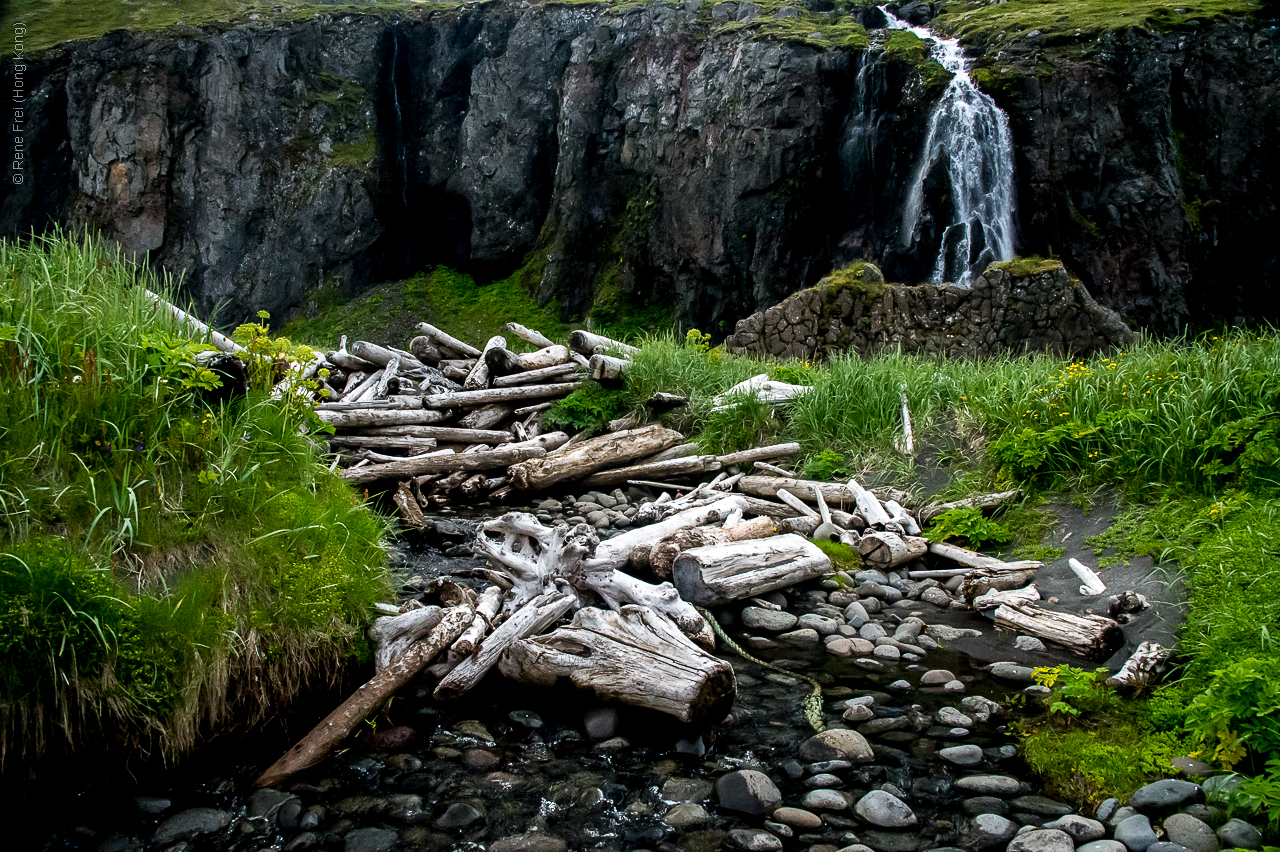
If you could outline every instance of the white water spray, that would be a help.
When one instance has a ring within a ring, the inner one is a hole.
[[[882,8],[892,29],[905,29],[933,43],[932,55],[953,77],[931,116],[924,148],[912,177],[900,233],[901,245],[910,247],[922,210],[925,178],[945,153],[954,217],[947,225],[930,280],[940,283],[947,280],[966,285],[990,263],[1013,258],[1014,216],[1013,145],[1007,117],[971,80],[958,40],[941,38],[924,27],[912,26]]]

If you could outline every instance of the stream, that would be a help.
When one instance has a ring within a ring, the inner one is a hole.
[[[854,852],[910,852],[937,848],[1002,846],[1018,825],[1039,825],[1072,809],[1039,795],[1007,732],[1010,700],[1028,688],[1030,669],[1019,665],[1012,635],[994,633],[985,618],[902,596],[900,578],[859,574],[857,590],[841,589],[830,579],[767,595],[781,610],[729,604],[715,614],[744,649],[787,670],[806,673],[824,684],[824,719],[829,730],[852,729],[864,735],[874,754],[859,753],[845,733],[815,738],[800,709],[809,684],[720,651],[735,667],[739,696],[729,718],[711,727],[691,727],[652,711],[606,705],[570,687],[540,688],[510,683],[494,672],[475,691],[453,702],[435,703],[429,674],[419,675],[349,747],[299,776],[283,791],[252,789],[252,779],[292,741],[259,742],[216,770],[175,773],[162,782],[102,784],[64,811],[76,819],[47,824],[31,848],[104,852],[322,849],[362,852],[401,850],[630,850],[807,849],[830,852],[862,843]],[[473,518],[439,517],[430,540],[404,541],[391,562],[410,594],[433,576],[450,575],[477,585],[469,573],[480,564],[463,543]],[[984,661],[960,650],[966,640],[1009,649],[1001,680],[982,669]],[[865,814],[854,811],[877,789],[905,806],[906,813]],[[289,735],[296,738],[332,707],[299,707]],[[776,786],[776,794],[753,786],[751,771],[762,773]],[[544,503],[537,510],[549,521],[576,511],[570,506],[551,514]],[[1035,665],[1067,660],[1067,654],[1044,651]],[[777,801],[788,807],[766,822]]]

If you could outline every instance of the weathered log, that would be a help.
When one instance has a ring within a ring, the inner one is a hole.
[[[200,334],[208,336],[212,344],[221,351],[228,354],[247,351],[244,347],[218,332],[194,316],[182,310],[155,293],[144,289],[143,294],[156,304],[158,308],[167,313],[177,322],[188,326]]]
[[[474,359],[479,358],[481,354],[480,350],[447,334],[434,326],[424,322],[417,325],[416,329],[419,333],[428,337],[440,348],[451,350],[461,356]]]
[[[755,461],[753,464],[754,469],[761,471],[766,474],[771,476],[788,478],[793,477],[794,473],[781,467],[776,466],[762,461]]]
[[[406,525],[417,528],[425,527],[427,522],[421,510],[420,506],[409,485],[405,482],[400,482],[393,497],[393,501]]]
[[[580,488],[587,490],[597,490],[614,487],[634,478],[673,476],[684,476],[718,470],[721,465],[716,456],[692,456],[664,461],[643,463],[626,467],[611,469],[592,474],[580,480]]]
[[[383,409],[379,408],[344,411],[317,411],[317,417],[339,429],[363,429],[374,427],[433,424],[444,420],[448,414],[444,411],[432,409]]]
[[[1042,562],[1034,560],[1027,560],[1008,562],[943,542],[932,541],[929,545],[929,552],[957,563],[962,567],[982,569],[993,572],[1013,572],[1034,571],[1044,566]],[[911,572],[911,579],[925,579],[924,574],[937,572]]]
[[[673,566],[674,583],[684,599],[701,606],[710,607],[780,589],[820,576],[831,568],[830,558],[813,543],[797,535],[787,534],[765,539],[742,541],[686,550],[675,559]]]
[[[327,402],[319,404],[315,410],[319,411],[346,411],[369,410],[421,410],[422,406],[420,397],[412,397],[396,396],[388,399],[353,402]]]
[[[375,671],[382,671],[408,650],[412,645],[431,632],[443,619],[445,610],[438,606],[421,606],[403,613],[379,617],[368,631],[374,646]]]
[[[1151,684],[1152,680],[1157,676],[1165,661],[1172,652],[1153,642],[1143,641],[1115,675],[1106,679],[1105,684],[1114,687],[1122,687],[1140,691]]]
[[[570,333],[569,345],[575,351],[587,357],[594,355],[599,351],[620,353],[628,357],[633,356],[639,352],[637,348],[606,337],[583,330],[577,330]]]
[[[776,494],[779,500],[791,507],[801,514],[811,517],[816,519],[820,517],[818,513],[806,505],[801,499],[785,489],[779,488]],[[821,494],[820,490],[814,493]]]
[[[488,386],[490,375],[490,367],[487,355],[491,350],[498,349],[505,351],[506,339],[500,336],[493,336],[486,343],[481,355],[463,383],[463,390],[477,390]]]
[[[780,405],[790,401],[810,391],[812,387],[796,385],[770,380],[766,374],[758,374],[713,397],[713,412],[730,408],[749,398],[773,405]]]
[[[505,467],[521,461],[540,458],[547,453],[537,446],[517,449],[500,448],[483,452],[454,454],[445,456],[415,459],[351,469],[343,472],[342,477],[353,484],[361,485],[389,479],[402,480],[428,473],[452,473],[458,471],[481,471]]]
[[[518,369],[522,371],[530,372],[557,366],[565,366],[572,365],[581,368],[572,358],[569,348],[563,345],[552,345],[540,349],[534,352],[517,355]]]
[[[876,496],[862,486],[855,480],[851,479],[847,485],[849,491],[853,494],[857,508],[867,522],[869,528],[883,527],[893,522],[891,517]]]
[[[804,500],[814,503],[813,488],[819,488],[829,506],[844,510],[853,510],[856,506],[853,495],[845,485],[818,481],[779,476],[748,475],[738,482],[738,487],[743,493],[762,498],[776,498],[777,491],[784,488]]]
[[[385,368],[393,359],[397,359],[401,362],[399,367],[406,372],[418,370],[424,371],[428,368],[409,353],[404,353],[364,341],[357,341],[350,346],[352,354],[369,362]]]
[[[713,723],[726,717],[737,695],[732,666],[698,648],[666,620],[646,607],[629,605],[615,613],[595,608],[579,609],[570,624],[550,634],[516,642],[504,654],[498,666],[505,676],[520,682],[551,686],[562,677],[604,699],[665,712],[687,723]]]
[[[360,431],[358,435],[343,436],[344,438],[357,439],[372,438],[384,436],[426,439],[434,439],[441,442],[501,444],[512,441],[512,435],[504,430],[476,430],[450,426],[418,425],[405,425],[368,428]]]
[[[976,609],[983,611],[996,608],[1006,603],[1018,605],[1033,603],[1040,600],[1041,596],[1034,583],[1023,588],[1000,591],[991,588],[985,593],[973,599],[972,606]]]
[[[918,536],[922,531],[920,524],[896,500],[884,500],[883,505],[893,522],[899,524],[907,535]]]
[[[651,456],[641,459],[642,463],[651,463],[692,456],[698,454],[699,444],[696,442],[686,442],[666,449]]]
[[[352,393],[356,389],[367,379],[372,372],[376,372],[376,369],[370,365],[370,372],[362,371],[354,371],[349,374],[342,388],[342,397],[345,401]]]
[[[484,363],[491,378],[490,385],[492,386],[493,380],[521,371],[519,356],[505,347],[505,340],[502,347],[492,347],[486,346],[484,353]]]
[[[1020,489],[1001,492],[975,495],[961,500],[942,503],[934,503],[922,508],[918,514],[918,519],[921,524],[926,524],[939,515],[952,509],[977,508],[987,511],[1022,498],[1024,494]]]
[[[685,396],[662,392],[656,392],[644,403],[645,407],[655,412],[660,412],[684,406],[688,404],[688,398]]]
[[[351,403],[359,402],[369,397],[373,389],[381,378],[383,371],[378,369],[369,374],[357,385],[346,392],[344,396],[344,401]]]
[[[536,330],[528,328],[520,324],[513,322],[509,322],[504,326],[506,330],[518,338],[540,348],[550,347],[555,345],[552,341],[540,332]]]
[[[438,441],[434,438],[402,437],[374,435],[333,435],[327,439],[331,447],[348,448],[372,448],[380,450],[400,450],[418,454],[435,449]]]
[[[513,414],[518,417],[523,417],[539,413],[547,410],[556,404],[552,402],[543,402],[527,406],[519,407],[513,410]]]
[[[386,398],[389,386],[396,378],[399,372],[400,366],[400,358],[392,356],[382,373],[372,392],[371,398],[375,400],[382,400]]]
[[[562,380],[579,373],[579,368],[575,363],[555,365],[526,372],[513,372],[509,374],[504,374],[490,382],[493,388],[515,387],[514,386]]]
[[[384,669],[376,674],[322,721],[306,736],[256,779],[255,787],[279,787],[295,774],[318,763],[340,743],[371,713],[384,704],[386,700],[460,636],[474,618],[474,608],[460,604],[447,610],[440,622],[426,638],[416,643]]]
[[[533,598],[509,617],[483,641],[475,652],[452,670],[435,688],[434,695],[437,699],[458,697],[473,688],[495,664],[507,648],[517,641],[543,632],[577,605],[576,596],[562,592],[554,591]]]
[[[492,628],[502,604],[503,590],[497,586],[489,586],[483,591],[477,603],[475,616],[471,624],[453,645],[451,650],[465,657],[471,655],[482,639]]]
[[[674,445],[684,438],[680,433],[658,425],[652,425],[640,429],[608,434],[566,446],[544,457],[530,462],[513,465],[509,473],[515,487],[526,490],[541,490],[559,482],[580,478],[598,471],[655,453]]]
[[[508,403],[525,400],[564,396],[581,387],[582,382],[568,382],[524,387],[496,388],[435,394],[429,395],[423,398],[423,405],[428,408],[471,408],[500,403]]]
[[[681,529],[657,542],[649,549],[649,567],[659,579],[669,580],[672,576],[672,565],[680,553],[693,548],[768,537],[774,535],[776,528],[771,518],[762,517],[728,526],[728,522],[732,517],[726,518],[726,525],[721,527],[704,526]]]
[[[870,531],[862,535],[859,545],[859,551],[864,563],[867,567],[884,571],[906,563],[923,556],[928,550],[928,543],[926,539],[910,536],[903,536],[890,532]]]
[[[1004,604],[995,610],[994,619],[997,626],[1015,630],[1063,646],[1080,656],[1092,659],[1101,659],[1107,657],[1123,644],[1124,636],[1119,624],[1111,619],[1095,615],[1079,616],[1051,611],[1032,605],[1020,605]]]
[[[793,442],[753,448],[734,453],[727,454],[719,457],[721,464],[726,467],[762,460],[786,457],[798,455],[801,449],[800,444]]]
[[[902,425],[902,434],[900,442],[900,450],[907,455],[914,456],[915,446],[911,417],[905,382],[900,387],[900,394]]]
[[[429,366],[438,364],[442,359],[442,354],[429,337],[420,334],[410,342],[409,351],[418,361]]]
[[[459,424],[465,428],[480,430],[489,430],[505,421],[515,412],[511,405],[502,403],[496,403],[477,408],[473,410],[459,420]]]
[[[619,380],[624,378],[630,366],[630,361],[625,359],[603,354],[596,354],[591,356],[588,368],[589,375],[597,381],[610,380]]]
[[[965,576],[961,586],[961,596],[971,605],[980,597],[993,591],[998,592],[1008,591],[1022,588],[1031,583],[1035,576],[1035,571],[1010,571],[992,572],[985,569],[969,571]]]
[[[1079,588],[1080,594],[1084,596],[1097,596],[1106,592],[1106,587],[1099,577],[1098,574],[1075,558],[1070,558],[1067,565],[1077,577],[1081,580],[1082,584]]]

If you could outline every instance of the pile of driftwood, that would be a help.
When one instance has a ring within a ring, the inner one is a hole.
[[[779,444],[727,455],[703,455],[676,430],[623,418],[597,437],[541,431],[541,412],[587,380],[624,381],[634,348],[581,330],[563,347],[515,323],[506,330],[539,348],[515,355],[499,335],[477,349],[424,322],[406,351],[362,342],[327,353],[319,416],[337,429],[329,441],[348,482],[391,493],[406,523],[423,524],[425,511],[457,494],[486,501],[568,487],[580,492],[628,485],[649,490],[629,529],[605,539],[588,524],[546,526],[530,513],[510,512],[481,523],[471,549],[488,561],[483,592],[437,580],[431,606],[414,601],[379,619],[371,633],[378,648],[376,675],[257,780],[271,787],[324,757],[397,689],[425,669],[436,678],[436,697],[462,696],[494,668],[515,681],[548,685],[564,679],[603,698],[667,712],[686,722],[715,722],[727,715],[737,693],[732,667],[713,655],[715,636],[704,610],[825,577],[859,589],[859,579],[833,573],[831,559],[814,541],[838,541],[858,551],[864,569],[891,577],[914,598],[944,607],[994,611],[995,622],[1094,657],[1113,652],[1122,636],[1115,620],[1043,610],[1033,581],[1039,561],[1007,562],[921,536],[922,524],[950,508],[994,508],[1020,496],[1018,492],[983,495],[958,502],[914,507],[905,491],[801,479],[769,462],[799,455],[798,444]],[[716,399],[721,406],[746,393],[782,405],[808,389],[756,377]],[[649,402],[655,410],[685,401],[662,393]],[[1102,585],[1079,572],[1087,590]],[[912,440],[904,401],[905,442]]]

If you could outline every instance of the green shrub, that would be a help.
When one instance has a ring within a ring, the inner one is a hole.
[[[1280,659],[1248,657],[1214,672],[1212,681],[1206,690],[1193,698],[1187,708],[1187,727],[1202,747],[1201,755],[1231,768],[1252,754],[1259,765],[1266,756],[1280,754]]]
[[[927,538],[942,540],[956,539],[973,549],[980,549],[988,544],[1006,544],[1013,539],[1012,533],[1002,524],[986,517],[980,508],[960,508],[949,510],[932,519],[924,533]]]
[[[846,458],[842,454],[829,450],[823,450],[808,459],[803,467],[801,475],[805,478],[826,481],[852,478],[852,472],[848,467]]]
[[[543,414],[543,423],[572,432],[587,430],[594,432],[603,431],[611,420],[618,418],[625,412],[627,405],[627,393],[621,390],[607,389],[595,382],[589,382],[559,401]]]

